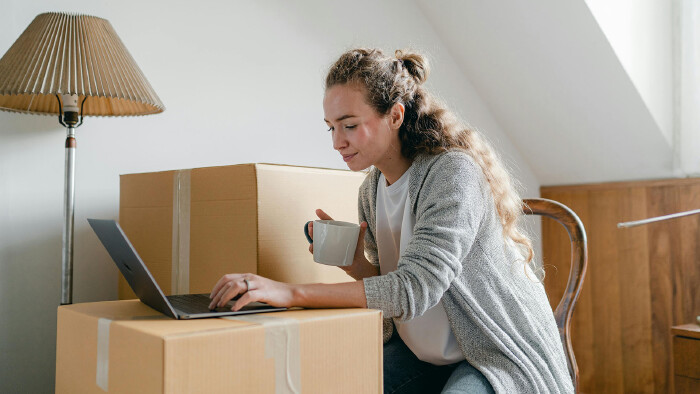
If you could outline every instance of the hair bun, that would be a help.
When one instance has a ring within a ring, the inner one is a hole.
[[[415,79],[418,84],[424,83],[429,74],[429,66],[427,58],[426,58],[420,54],[411,52],[405,52],[401,50],[396,50],[395,54],[397,59],[401,61],[403,65],[411,76]]]

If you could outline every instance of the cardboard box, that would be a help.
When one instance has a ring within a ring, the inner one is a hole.
[[[176,320],[168,318],[136,300],[128,300],[67,305],[58,308],[56,370],[56,393],[328,393],[377,393],[383,390],[382,364],[381,311],[365,309],[294,310],[214,319]]]
[[[337,220],[357,222],[357,193],[366,174],[348,171],[266,164],[244,164],[228,166],[150,173],[122,175],[120,182],[120,224],[165,294],[208,293],[222,275],[234,272],[259,274],[272,279],[289,283],[335,283],[353,280],[339,268],[316,264],[308,250],[308,243],[303,233],[303,226],[306,221],[317,219],[314,209],[321,208]],[[136,298],[126,282],[120,274],[119,299]]]

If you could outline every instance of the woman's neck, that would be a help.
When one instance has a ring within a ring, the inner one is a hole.
[[[400,155],[398,157],[392,158],[387,158],[384,162],[375,164],[375,166],[384,176],[386,180],[388,185],[390,185],[397,181],[410,167],[413,161]]]

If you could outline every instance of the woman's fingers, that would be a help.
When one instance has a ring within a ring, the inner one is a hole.
[[[231,274],[224,276],[217,284],[212,292],[213,296],[210,296],[212,300],[209,305],[210,310],[218,306],[220,307],[224,305],[239,294],[246,292],[246,281],[245,283],[246,276],[239,274]]]
[[[316,212],[317,216],[322,220],[333,220],[333,218],[331,217],[321,209],[317,209]]]
[[[366,221],[363,221],[360,225],[360,232],[358,242],[359,245],[361,243],[364,244],[364,236],[366,232],[368,225]]]
[[[310,221],[308,225],[308,229],[309,235],[313,241],[313,221]],[[310,253],[313,253],[313,243],[310,243],[309,248]]]
[[[221,304],[222,299],[226,296],[228,292],[230,292],[235,285],[235,282],[229,281],[224,284],[215,295],[210,303],[209,308],[213,309],[217,307]]]
[[[356,250],[360,253],[364,254],[364,244],[365,234],[368,226],[367,222],[363,221],[360,225],[360,232],[358,238],[357,246]]]
[[[214,309],[218,303],[219,300],[221,296],[221,292],[226,290],[228,286],[228,282],[219,287],[218,284],[215,292],[214,292],[212,296],[210,296],[211,300],[210,304],[209,305],[209,309]]]
[[[229,275],[225,275],[221,277],[217,283],[216,283],[211,292],[209,297],[210,299],[214,297],[218,293],[220,289],[229,279],[230,273]]]
[[[228,283],[237,280],[241,280],[246,276],[251,274],[239,274],[233,273],[231,274],[227,274],[223,276],[217,283],[212,290],[211,295],[210,293],[210,298],[212,298],[219,293],[220,289]]]
[[[355,262],[362,261],[364,258],[364,237],[368,226],[367,222],[363,221],[360,225],[360,230],[357,243],[356,250],[354,256],[353,265],[355,265]],[[348,266],[346,271],[349,275],[352,270],[352,266]]]
[[[257,290],[251,290],[242,295],[234,304],[231,310],[234,311],[238,311],[246,305],[252,302],[259,301],[259,296],[261,292]]]

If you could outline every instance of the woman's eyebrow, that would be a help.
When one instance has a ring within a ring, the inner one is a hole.
[[[348,114],[346,115],[344,115],[336,119],[336,122],[344,120],[344,119],[356,117],[356,115],[352,115]],[[328,123],[329,121],[324,118],[324,121]]]

